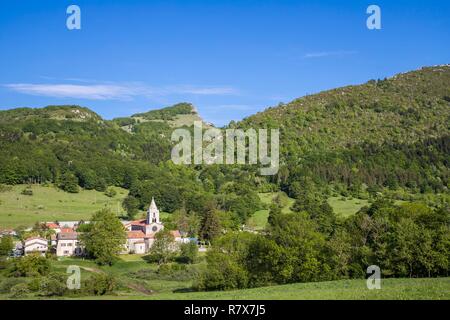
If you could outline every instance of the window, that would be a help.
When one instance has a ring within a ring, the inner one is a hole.
[[[72,243],[68,243],[67,246],[71,247],[72,245]]]

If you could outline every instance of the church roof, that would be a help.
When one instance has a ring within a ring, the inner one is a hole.
[[[141,231],[128,231],[127,234],[127,238],[130,239],[141,239],[145,238],[145,234]]]

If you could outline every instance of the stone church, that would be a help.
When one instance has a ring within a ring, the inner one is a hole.
[[[160,213],[153,198],[147,212],[146,219],[127,222],[124,225],[127,231],[127,242],[125,252],[128,253],[143,254],[148,252],[155,240],[155,234],[164,228],[164,227],[160,220]],[[174,238],[177,243],[184,242],[183,238],[181,236],[179,231],[171,231]]]

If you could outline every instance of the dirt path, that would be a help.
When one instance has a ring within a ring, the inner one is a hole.
[[[88,267],[81,267],[82,270],[83,268],[83,270],[99,274],[105,274],[105,272],[99,269],[92,268]]]
[[[146,295],[150,295],[154,293],[154,291],[150,290],[139,284],[131,284],[131,283],[126,286],[130,288]]]

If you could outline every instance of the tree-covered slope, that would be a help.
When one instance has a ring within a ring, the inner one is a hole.
[[[425,68],[420,70],[398,75],[388,79],[370,81],[362,85],[344,87],[301,98],[266,110],[243,120],[237,126],[260,128],[258,127],[280,128],[281,141],[280,146],[283,165],[277,179],[294,194],[294,181],[303,181],[308,177],[320,184],[326,182],[338,183],[351,188],[360,188],[361,183],[373,185],[394,187],[398,185],[429,190],[441,191],[448,187],[450,143],[450,65]]]
[[[117,120],[107,121],[88,109],[77,106],[50,106],[43,108],[23,108],[4,111],[0,111],[0,145],[2,152],[0,159],[0,183],[14,184],[32,182],[60,182],[62,175],[67,172],[71,172],[75,174],[81,187],[104,189],[105,185],[124,185],[124,175],[130,167],[135,169],[149,164],[157,164],[170,158],[170,127],[163,122],[150,126],[146,125],[144,130],[137,129],[135,134],[125,131]]]
[[[202,166],[182,168],[169,164],[171,146],[170,137],[174,127],[191,125],[194,120],[201,120],[192,104],[182,103],[166,108],[107,121],[88,109],[76,106],[52,106],[38,109],[22,108],[0,112],[0,183],[13,184],[40,182],[52,182],[67,191],[76,191],[77,185],[87,189],[103,190],[109,185],[125,187],[143,204],[151,193],[169,199],[166,209],[178,209],[189,200],[182,194],[197,192],[215,194],[222,209],[234,211],[244,219],[256,208],[241,198],[252,190],[251,197],[257,199],[256,193],[283,190],[295,199],[306,192],[329,196],[331,189],[357,194],[365,191],[375,192],[382,187],[396,188],[403,187],[414,192],[443,192],[448,190],[450,142],[449,136],[450,96],[450,66],[437,66],[398,75],[389,79],[368,82],[362,85],[340,88],[304,97],[254,115],[232,126],[259,128],[281,128],[281,165],[278,175],[269,178],[270,185],[261,177],[256,176],[257,168],[232,166]]]

